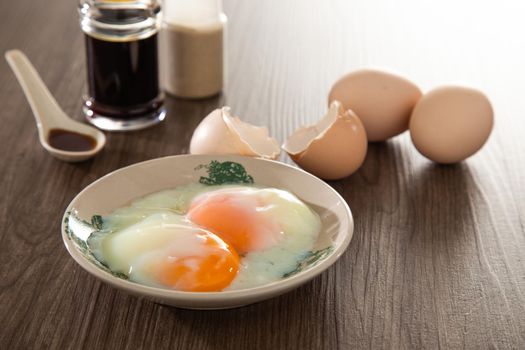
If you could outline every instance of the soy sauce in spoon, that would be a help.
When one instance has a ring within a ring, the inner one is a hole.
[[[95,148],[98,142],[91,136],[75,132],[68,130],[54,128],[49,131],[48,136],[48,140],[49,144],[53,147],[64,151],[77,152],[89,151]]]

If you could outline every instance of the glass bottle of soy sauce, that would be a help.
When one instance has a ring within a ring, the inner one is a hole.
[[[157,41],[160,7],[157,0],[81,0],[79,5],[80,23],[85,36],[88,90],[88,96],[85,97],[83,110],[88,121],[101,129],[112,131],[121,131],[141,129],[162,121],[165,117],[162,94],[159,88]]]

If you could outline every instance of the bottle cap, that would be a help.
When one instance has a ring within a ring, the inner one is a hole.
[[[170,24],[197,25],[207,25],[221,21],[222,15],[222,4],[221,0],[163,0],[163,22]]]

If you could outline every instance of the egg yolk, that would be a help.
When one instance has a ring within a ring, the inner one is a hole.
[[[205,228],[214,233],[233,246],[240,255],[255,250],[261,250],[275,245],[278,241],[281,230],[279,226],[263,214],[266,208],[264,204],[254,196],[248,197],[242,195],[238,196],[230,194],[213,194],[199,198],[192,203],[188,212],[188,216],[191,221]]]
[[[163,258],[161,262],[157,265],[156,279],[162,284],[181,291],[202,292],[220,291],[229,285],[236,276],[239,268],[239,257],[235,250],[230,246],[214,235],[208,234],[200,234],[204,241],[203,248],[204,252],[200,254],[191,254],[183,256],[168,256]]]

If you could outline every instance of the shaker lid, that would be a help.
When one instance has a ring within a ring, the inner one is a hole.
[[[221,0],[163,0],[163,21],[169,24],[179,24],[195,26],[208,25],[222,21],[222,4]]]

